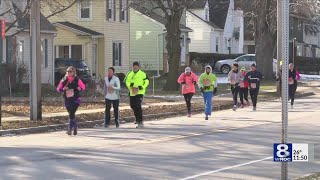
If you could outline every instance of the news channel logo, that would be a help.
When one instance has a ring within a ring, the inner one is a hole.
[[[289,143],[284,144],[282,143],[281,143],[278,143],[273,145],[274,154],[273,152],[275,162],[306,162],[310,160],[314,159],[314,145],[312,144]]]

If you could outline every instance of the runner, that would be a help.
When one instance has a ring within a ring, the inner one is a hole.
[[[250,106],[249,105],[248,96],[248,88],[249,84],[248,81],[245,81],[244,78],[247,72],[246,71],[245,67],[242,67],[241,69],[242,77],[240,83],[240,88],[239,93],[241,104],[241,108],[245,107],[243,106],[245,105],[243,100],[245,99],[246,101],[246,105]]]
[[[251,71],[248,72],[245,77],[244,80],[249,82],[249,84],[250,90],[249,88],[250,96],[252,101],[253,107],[253,111],[256,111],[257,100],[260,86],[260,82],[263,78],[263,77],[262,73],[256,70],[256,66],[257,65],[253,64],[251,66]]]
[[[179,84],[182,84],[182,93],[186,102],[187,110],[188,112],[187,117],[191,117],[191,100],[195,92],[195,86],[198,82],[198,77],[192,72],[190,67],[186,67],[185,70],[185,72],[180,75],[177,81],[178,81]]]
[[[217,80],[216,76],[212,73],[212,69],[210,65],[208,65],[207,67],[206,65],[205,71],[200,77],[199,83],[199,87],[203,95],[205,107],[205,120],[208,120],[208,116],[211,116],[212,112],[212,100],[213,94],[216,94],[217,92]]]
[[[128,72],[128,73],[125,79],[125,83],[128,89],[129,89],[130,101],[130,106],[134,112],[135,117],[136,119],[136,123],[138,124],[136,128],[142,128],[144,127],[143,120],[142,103],[143,97],[149,84],[149,80],[147,74],[141,70],[140,69],[140,65],[138,62],[134,62],[133,65],[132,71]]]
[[[104,125],[107,129],[109,127],[110,123],[110,119],[111,119],[110,115],[111,105],[112,104],[114,112],[114,116],[115,120],[116,128],[119,128],[120,124],[119,119],[119,113],[120,89],[120,81],[118,77],[116,76],[115,75],[115,70],[113,67],[109,67],[107,76],[105,78],[105,82],[104,91],[106,107],[105,108],[105,121]]]
[[[297,88],[297,80],[301,79],[300,78],[300,75],[296,70],[294,67],[293,63],[290,63],[289,66],[289,82],[288,80],[289,86],[289,98],[291,101],[291,108],[293,108],[294,101],[295,97],[295,95]]]
[[[77,135],[78,125],[77,127],[77,122],[75,116],[77,109],[80,104],[80,91],[84,91],[85,90],[85,86],[82,81],[78,78],[76,74],[76,69],[71,66],[67,68],[67,71],[65,76],[60,82],[57,88],[57,91],[63,93],[63,94],[65,101],[65,106],[69,114],[69,124],[67,133],[68,135],[72,135],[72,129],[73,131],[73,135]]]
[[[236,111],[237,107],[238,100],[237,98],[239,91],[239,84],[241,80],[242,76],[241,72],[238,70],[239,66],[237,63],[234,63],[233,66],[233,70],[229,72],[228,76],[228,80],[230,84],[231,90],[233,97],[233,110]]]

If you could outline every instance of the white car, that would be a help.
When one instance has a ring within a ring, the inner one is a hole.
[[[235,62],[239,64],[239,68],[244,67],[248,70],[250,69],[250,67],[253,63],[256,64],[256,61],[255,54],[246,54],[244,55],[243,55],[234,59],[229,59],[217,61],[215,64],[214,70],[220,72],[225,73],[223,74],[228,74],[231,70],[233,63],[235,63]],[[273,73],[277,72],[276,71],[277,61],[276,59],[273,59]]]

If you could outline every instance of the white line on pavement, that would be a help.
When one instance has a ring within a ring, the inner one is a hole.
[[[187,180],[194,179],[199,177],[208,175],[219,172],[232,169],[248,165],[256,163],[267,160],[274,158],[271,156],[269,157],[268,157],[261,159],[253,161],[252,161],[245,163],[236,165],[223,168],[212,171],[209,171],[195,175],[191,176],[181,179],[179,180]]]

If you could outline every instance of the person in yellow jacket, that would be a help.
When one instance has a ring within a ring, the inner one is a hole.
[[[128,72],[125,79],[125,83],[129,91],[130,99],[130,106],[133,111],[134,111],[135,119],[136,117],[137,128],[142,128],[144,127],[143,123],[142,104],[143,97],[149,84],[149,80],[147,74],[141,70],[140,71],[140,66],[138,62],[134,62],[132,70]]]

